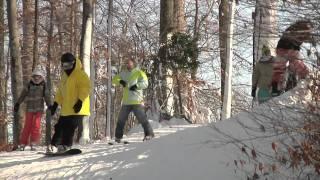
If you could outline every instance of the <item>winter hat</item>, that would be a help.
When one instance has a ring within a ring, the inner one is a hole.
[[[262,55],[265,56],[270,56],[271,54],[269,47],[265,45],[263,45],[262,50]]]
[[[43,71],[40,65],[39,65],[37,66],[36,66],[32,73],[32,77],[34,75],[38,75],[43,77],[44,79],[45,76]]]
[[[75,63],[76,59],[72,53],[66,53],[61,56],[61,61],[62,69],[64,70],[68,70],[73,68]]]

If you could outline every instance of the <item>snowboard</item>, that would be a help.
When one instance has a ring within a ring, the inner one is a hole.
[[[73,148],[75,149],[71,149],[66,151],[62,153],[44,153],[45,156],[48,157],[65,156],[67,156],[80,154],[83,152],[79,149]]]
[[[119,142],[111,141],[113,142],[108,142],[108,145],[123,144],[128,144],[131,142],[127,141],[122,141],[118,143]]]

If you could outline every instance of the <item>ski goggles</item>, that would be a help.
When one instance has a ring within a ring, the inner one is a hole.
[[[62,61],[61,66],[63,70],[68,70],[72,69],[75,63],[75,61],[71,61],[73,62],[63,62]]]

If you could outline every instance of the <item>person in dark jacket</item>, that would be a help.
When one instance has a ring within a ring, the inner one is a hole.
[[[50,97],[49,92],[46,87],[44,79],[45,78],[43,70],[38,65],[32,73],[31,81],[28,84],[23,90],[20,96],[14,106],[14,112],[18,112],[21,103],[25,100],[26,108],[25,121],[24,125],[20,139],[20,149],[23,150],[25,149],[25,146],[29,144],[29,138],[30,142],[31,150],[36,150],[34,146],[39,142],[40,136],[41,119],[44,109],[44,100],[47,106],[51,105],[50,104]]]

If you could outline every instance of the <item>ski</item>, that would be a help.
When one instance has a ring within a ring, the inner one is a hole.
[[[128,144],[131,142],[127,141],[123,141],[119,142],[112,141],[114,142],[108,142],[108,145],[123,144]]]

